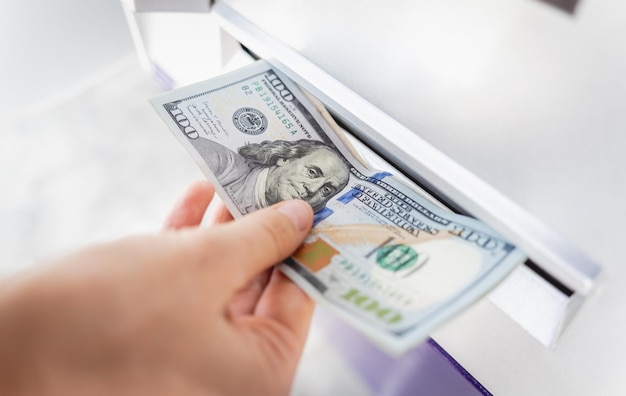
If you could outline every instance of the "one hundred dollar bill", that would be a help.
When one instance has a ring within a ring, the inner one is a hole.
[[[296,198],[307,201],[315,210],[315,226],[305,241],[293,256],[280,265],[281,270],[317,301],[340,315],[389,353],[400,354],[421,341],[437,326],[477,300],[502,280],[524,257],[518,249],[480,221],[443,210],[421,195],[415,187],[401,181],[391,172],[369,169],[326,120],[312,102],[294,83],[264,60],[219,77],[175,90],[152,100],[153,104],[170,129],[199,165],[233,215],[238,217],[283,200]]]

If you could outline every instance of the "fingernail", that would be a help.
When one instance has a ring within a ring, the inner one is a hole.
[[[297,230],[302,231],[306,230],[309,226],[310,216],[311,209],[308,203],[300,200],[291,200],[285,202],[278,207],[277,210],[287,216]]]

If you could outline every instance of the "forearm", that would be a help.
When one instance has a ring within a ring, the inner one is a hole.
[[[71,297],[71,290],[64,292],[63,283],[51,277],[43,271],[18,278],[0,287],[0,395],[53,395],[57,394],[70,395],[77,394],[75,387],[78,383],[73,378],[71,371],[72,349],[67,347],[73,342],[80,344],[72,323],[68,322],[75,303],[79,300]]]

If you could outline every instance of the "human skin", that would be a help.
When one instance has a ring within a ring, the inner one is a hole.
[[[131,237],[90,247],[0,283],[0,394],[5,395],[196,395],[285,395],[289,393],[308,330],[314,304],[300,289],[272,266],[288,256],[299,246],[311,227],[313,215],[310,206],[301,201],[288,201],[256,212],[234,222],[222,205],[215,211],[213,227],[198,227],[214,193],[211,184],[201,182],[193,185],[174,209],[166,222],[166,230],[156,234]]]
[[[271,204],[289,199],[299,199],[307,201],[314,208],[322,208],[326,202],[346,185],[349,175],[349,170],[338,154],[331,150],[325,148],[321,148],[299,158],[285,159],[279,159],[275,167],[270,169],[267,180],[266,200]]]

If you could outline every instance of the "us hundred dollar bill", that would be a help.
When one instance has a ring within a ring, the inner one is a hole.
[[[400,354],[426,338],[433,329],[478,299],[502,280],[524,258],[521,252],[482,222],[446,211],[428,201],[417,188],[399,180],[392,172],[369,169],[329,124],[307,97],[295,84],[264,60],[213,79],[175,90],[152,100],[153,105],[173,133],[199,165],[233,215],[238,217],[283,200],[296,198],[307,201],[315,211],[314,229],[293,256],[280,265],[281,270],[313,298],[341,316],[391,354]]]

